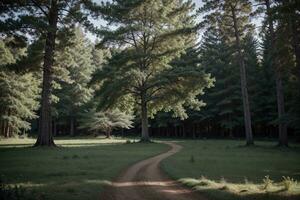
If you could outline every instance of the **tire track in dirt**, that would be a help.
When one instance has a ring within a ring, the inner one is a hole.
[[[120,175],[111,185],[106,187],[100,198],[102,200],[206,200],[206,198],[202,197],[199,193],[190,189],[186,188],[181,185],[176,181],[172,180],[165,175],[161,170],[159,165],[161,161],[170,156],[180,151],[182,147],[179,145],[172,142],[161,142],[168,145],[172,148],[166,152],[150,158],[139,162],[131,166]]]

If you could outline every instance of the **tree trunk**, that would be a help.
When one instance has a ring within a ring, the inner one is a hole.
[[[54,60],[55,41],[57,28],[58,12],[57,0],[52,0],[51,5],[48,16],[49,22],[49,28],[47,33],[44,56],[43,73],[42,96],[41,100],[40,121],[39,131],[37,140],[34,146],[55,146],[52,134],[51,125],[51,107],[50,103],[51,93],[52,71],[52,68]]]
[[[196,126],[197,125],[193,124],[192,129],[193,139],[196,139]]]
[[[9,124],[7,123],[6,127],[5,136],[7,138],[9,138],[9,134],[10,130],[9,128]]]
[[[186,138],[186,132],[184,122],[182,125],[182,137],[185,138]]]
[[[282,122],[282,118],[285,114],[285,110],[284,105],[285,105],[284,100],[284,96],[282,80],[282,76],[280,70],[276,61],[276,55],[274,52],[276,48],[275,45],[275,35],[271,13],[270,2],[269,0],[265,0],[266,9],[268,18],[268,22],[271,40],[271,51],[273,59],[271,62],[272,65],[274,70],[276,82],[277,105],[279,124],[278,128],[279,134],[279,146],[288,146],[287,133],[287,128],[286,123]]]
[[[71,117],[70,120],[70,136],[72,136],[73,138],[74,134],[74,117]]]
[[[231,7],[231,10],[233,18],[235,35],[236,40],[236,44],[238,52],[238,59],[240,67],[241,88],[242,94],[243,105],[244,115],[244,119],[246,135],[246,144],[248,145],[252,145],[254,144],[252,131],[251,122],[251,118],[249,101],[248,94],[247,86],[246,71],[244,59],[241,48],[240,41],[239,31],[238,28],[236,15],[235,10],[235,8]]]
[[[278,109],[279,127],[279,141],[278,145],[281,146],[288,146],[287,131],[287,127],[285,122],[282,122],[282,117],[283,117],[285,113],[284,104],[284,100],[283,91],[282,80],[279,76],[279,74],[276,74],[276,81],[277,89],[276,87],[277,93],[277,105]]]
[[[142,134],[141,141],[146,141],[146,142],[150,141],[150,139],[148,129],[148,120],[147,107],[146,96],[145,92],[142,92],[141,99],[141,118],[142,130]]]
[[[111,130],[107,130],[109,131],[106,131],[106,138],[110,139],[111,137]]]
[[[53,136],[56,136],[57,134],[57,123],[55,119],[53,121]]]

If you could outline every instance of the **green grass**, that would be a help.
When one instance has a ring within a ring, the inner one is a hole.
[[[244,141],[224,140],[202,140],[198,141],[186,140],[177,142],[184,147],[182,151],[163,161],[162,167],[169,175],[175,179],[179,179],[184,184],[200,191],[211,199],[279,199],[300,199],[300,146],[295,145],[290,148],[275,148],[275,143],[269,142],[256,142],[256,146],[252,147],[244,147]],[[282,181],[282,176],[288,176],[299,182],[297,185],[292,187],[289,191],[285,191]],[[268,174],[274,182],[268,190],[263,190],[263,180]]]
[[[8,184],[15,184],[20,185],[29,190],[34,192],[38,196],[43,196],[44,199],[66,200],[71,199],[99,199],[99,194],[104,185],[110,182],[114,178],[124,169],[133,163],[143,159],[162,152],[168,149],[166,145],[155,143],[144,144],[140,143],[125,144],[125,140],[117,139],[82,139],[75,139],[62,139],[56,140],[56,144],[62,146],[57,148],[36,148],[28,147],[34,143],[34,139],[13,139],[0,141],[0,161],[1,159],[0,171],[1,179]]]

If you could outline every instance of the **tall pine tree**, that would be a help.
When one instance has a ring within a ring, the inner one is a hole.
[[[210,85],[211,80],[207,74],[205,74],[201,68],[192,66],[172,66],[170,62],[184,53],[186,49],[195,43],[197,34],[196,33],[195,15],[193,15],[195,5],[191,1],[169,0],[141,0],[135,1],[126,0],[122,1],[114,1],[111,3],[104,4],[101,12],[104,19],[118,28],[101,32],[103,37],[102,44],[108,44],[120,47],[120,51],[114,53],[108,64],[94,77],[102,82],[102,86],[100,90],[103,104],[111,105],[122,96],[127,95],[131,95],[134,99],[141,117],[142,131],[141,141],[149,141],[148,124],[148,117],[153,116],[159,111],[163,110],[168,111],[173,111],[175,117],[180,117],[183,119],[187,117],[185,108],[188,107],[198,109],[204,104],[195,97],[201,94],[204,88]]]

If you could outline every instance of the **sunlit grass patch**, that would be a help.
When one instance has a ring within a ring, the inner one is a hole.
[[[294,182],[294,187],[287,191],[283,185],[282,186],[282,182],[273,183],[266,188],[264,187],[265,183],[258,184],[250,183],[234,183],[219,181],[210,180],[206,178],[202,177],[198,179],[190,178],[184,178],[177,180],[181,183],[186,186],[193,188],[194,190],[203,191],[211,190],[220,191],[225,191],[232,194],[240,196],[250,196],[262,194],[276,194],[282,196],[287,196],[300,195],[300,185],[296,183],[296,185]]]
[[[61,137],[55,138],[55,144],[62,147],[78,147],[89,146],[93,146],[101,144],[101,145],[108,144],[116,144],[125,143],[126,139],[118,137],[106,138],[104,136],[94,137],[90,137],[92,136],[88,137]],[[16,137],[12,137],[14,138],[2,138],[0,141],[0,147],[21,147],[32,146],[35,144],[36,140],[35,138],[26,137],[22,138]]]
[[[177,143],[183,146],[181,151],[163,161],[162,167],[167,174],[176,180],[178,179],[184,184],[202,192],[210,199],[223,200],[242,199],[281,200],[300,199],[300,191],[299,184],[295,184],[300,178],[300,146],[296,144],[291,144],[289,148],[277,148],[275,142],[261,142],[257,141],[255,146],[249,148],[244,146],[244,141],[232,140],[182,140]],[[194,162],[190,162],[192,154],[194,158]],[[283,177],[291,177],[285,181]],[[187,179],[184,177],[193,177]],[[265,177],[269,175],[269,179]]]

